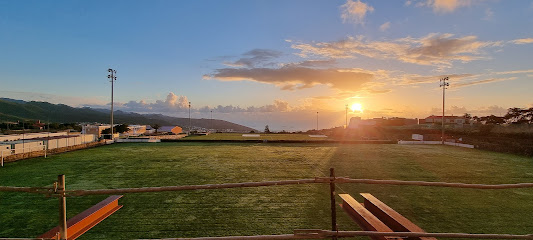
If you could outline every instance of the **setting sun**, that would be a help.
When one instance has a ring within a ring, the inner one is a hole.
[[[352,104],[351,108],[352,112],[357,112],[355,111],[362,112],[363,112],[363,108],[361,104],[359,103],[355,103],[353,104]]]

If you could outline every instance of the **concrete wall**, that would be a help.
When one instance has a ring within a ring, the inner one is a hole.
[[[0,144],[0,157],[2,157],[3,155],[3,157],[11,155],[11,145],[8,145]]]
[[[13,155],[14,154],[16,154],[29,152],[42,150],[44,149],[44,145],[43,141],[28,141],[28,142],[12,144],[11,146]]]
[[[67,135],[67,132],[50,133],[46,132],[43,132],[39,133],[33,133],[21,134],[1,135],[0,138],[0,142],[13,141],[22,140],[23,138],[25,139],[44,138],[50,136],[50,137],[65,136]]]
[[[398,141],[398,144],[404,144],[413,145],[420,144],[431,145],[435,145],[442,144],[442,142],[440,141]],[[445,145],[455,146],[469,148],[475,148],[475,146],[473,145],[458,143],[449,142],[445,142]]]
[[[48,145],[48,149],[53,149],[57,148],[68,147],[83,144],[97,141],[97,139],[96,135],[90,134],[86,134],[82,135],[79,135],[75,137],[63,138],[53,139],[49,140]]]

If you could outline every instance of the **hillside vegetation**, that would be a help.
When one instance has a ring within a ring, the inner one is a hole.
[[[31,120],[39,120],[42,122],[54,122],[65,123],[80,122],[88,123],[92,122],[109,123],[110,115],[108,110],[94,109],[86,107],[82,108],[76,108],[61,104],[52,104],[47,102],[25,101],[0,98],[0,122]],[[176,125],[184,127],[189,127],[189,119],[166,116],[161,114],[141,114],[129,112],[114,111],[114,123],[121,124],[146,124],[150,125],[157,124],[161,126],[168,125]],[[236,131],[246,132],[254,130],[248,127],[222,120],[214,119],[193,119],[190,120],[193,127],[220,129],[233,129]]]

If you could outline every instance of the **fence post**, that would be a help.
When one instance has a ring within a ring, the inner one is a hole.
[[[336,219],[336,209],[335,190],[335,175],[334,168],[330,168],[330,189],[331,209],[331,215],[332,227],[332,231],[338,231],[338,229]],[[332,239],[335,240],[337,239],[337,236],[332,236]]]
[[[64,190],[65,191],[66,190],[65,185],[65,175],[61,174],[63,175],[58,175],[58,190],[61,190],[62,192],[59,197],[59,234],[60,240],[66,240],[67,238],[67,233],[66,212],[66,199]]]

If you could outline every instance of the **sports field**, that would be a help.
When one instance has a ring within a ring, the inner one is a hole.
[[[302,134],[275,134],[253,133],[246,134],[238,133],[216,133],[212,134],[199,136],[189,136],[183,139],[190,140],[265,140],[269,141],[274,140],[287,140],[310,141],[314,141],[321,140],[319,141],[329,140],[333,140],[324,135],[316,134],[318,135]]]
[[[11,163],[0,169],[0,186],[50,186],[57,178],[57,174],[65,174],[68,190],[181,185],[310,178],[327,175],[329,167],[334,167],[339,177],[436,181],[495,184],[502,183],[533,182],[533,159],[518,156],[447,146],[382,145],[288,144],[203,143],[180,142],[176,143],[123,143],[56,155],[47,159],[39,158]],[[119,201],[124,207],[78,239],[121,239],[274,234],[291,233],[295,229],[330,229],[329,186],[315,184],[250,188],[132,194],[127,194]],[[507,233],[518,234],[531,234],[533,227],[533,189],[493,190],[477,190],[428,187],[340,184],[337,193],[348,193],[360,200],[358,193],[369,192],[429,232]],[[0,237],[34,237],[54,227],[58,221],[58,199],[23,193],[0,193]],[[67,198],[68,218],[73,216],[102,200],[107,196],[85,196]],[[357,226],[338,207],[339,230],[359,230]]]

